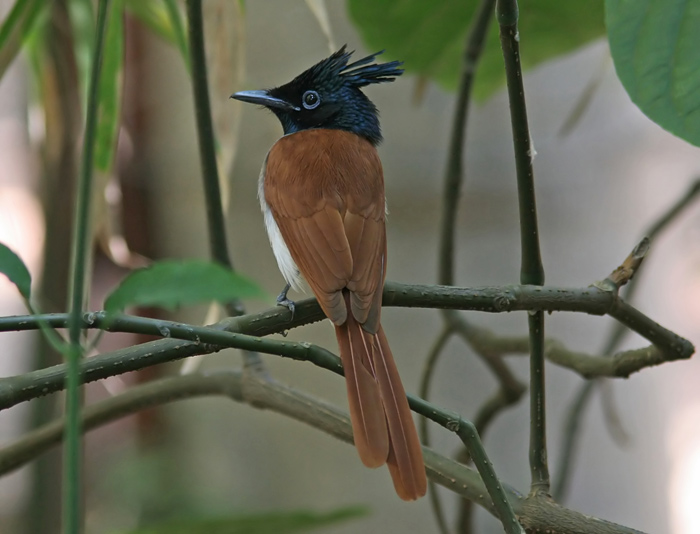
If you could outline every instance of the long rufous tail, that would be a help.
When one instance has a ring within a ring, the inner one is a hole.
[[[369,467],[378,467],[387,463],[397,493],[402,500],[415,500],[425,494],[427,483],[421,447],[402,383],[381,324],[376,334],[367,333],[349,312],[345,323],[335,328],[345,375],[355,444],[362,462]]]

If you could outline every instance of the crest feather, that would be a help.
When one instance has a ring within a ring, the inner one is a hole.
[[[349,85],[360,88],[375,83],[392,82],[405,71],[399,67],[404,63],[400,61],[393,61],[385,63],[373,63],[378,55],[382,54],[384,50],[375,53],[349,64],[348,62],[354,51],[346,51],[346,44],[327,58],[321,61],[302,74],[298,78],[322,80],[338,79]]]

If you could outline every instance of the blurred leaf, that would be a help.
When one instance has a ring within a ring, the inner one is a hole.
[[[95,145],[95,166],[99,171],[106,172],[111,170],[115,154],[120,124],[120,105],[122,89],[121,78],[124,61],[124,43],[123,2],[119,0],[113,0],[110,6],[107,23],[102,68],[100,73],[99,90],[98,118]]]
[[[139,529],[128,534],[287,534],[304,532],[367,515],[367,509],[359,507],[337,509],[326,513],[320,513],[308,511],[278,512],[270,512],[263,514],[204,520],[183,520]]]
[[[25,299],[29,300],[31,292],[31,276],[27,268],[21,259],[9,248],[0,242],[0,273],[6,275],[12,283],[16,286],[20,293]]]
[[[245,75],[245,21],[242,2],[228,0],[209,0],[203,3],[203,14],[205,34],[206,63],[209,73],[209,92],[211,100],[212,117],[217,141],[217,159],[224,212],[229,205],[229,177],[235,158],[238,145],[238,134],[243,103],[228,98],[232,93],[242,88]]]
[[[325,0],[305,0],[307,6],[317,20],[320,28],[327,39],[329,47],[329,51],[332,53],[337,50],[333,36]]]
[[[457,84],[466,35],[478,1],[447,0],[349,0],[350,15],[371,51],[386,49],[388,57],[403,60],[406,71],[431,78],[447,89],[454,90]],[[521,0],[520,5],[519,33],[521,37],[522,66],[525,71],[545,61],[574,50],[605,34],[603,0]],[[474,94],[477,99],[485,99],[506,83],[497,25],[495,20],[488,37],[475,82]]]
[[[48,4],[42,0],[17,0],[0,27],[0,78],[1,78],[20,50],[27,37],[31,32],[34,24],[42,10]]]
[[[265,298],[266,296],[256,283],[218,264],[199,260],[167,260],[152,264],[149,268],[132,271],[105,300],[105,311],[119,311],[130,305],[142,305],[155,306],[172,309],[180,305],[210,301],[226,302],[236,298]]]
[[[92,56],[94,52],[95,40],[95,28],[96,14],[91,0],[73,0],[68,3],[69,13],[72,29],[72,38],[74,45],[75,58],[78,69],[83,106],[88,102],[86,98],[89,81],[89,74],[92,63]]]
[[[188,71],[190,67],[190,61],[188,49],[188,41],[185,30],[185,26],[182,15],[178,6],[176,0],[163,0],[165,4],[166,9],[173,32],[175,42],[179,49]]]
[[[662,127],[696,146],[700,145],[700,0],[606,0],[606,21],[611,52],[618,76],[633,102],[651,119]]]
[[[189,60],[187,40],[183,18],[178,7],[176,0],[125,0],[125,8],[136,17],[158,36],[179,49],[185,63],[189,70]]]
[[[175,45],[175,38],[172,26],[162,0],[125,0],[125,7],[130,13],[136,17],[146,26],[157,35],[171,44]]]

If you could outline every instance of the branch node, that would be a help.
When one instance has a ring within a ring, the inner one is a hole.
[[[633,278],[640,267],[650,248],[650,238],[644,237],[634,248],[622,264],[613,271],[607,278],[602,281],[596,282],[593,285],[605,291],[616,292]]]

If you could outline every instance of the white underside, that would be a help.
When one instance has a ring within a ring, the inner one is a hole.
[[[258,196],[264,217],[264,221],[269,240],[280,271],[287,283],[289,283],[293,289],[300,292],[304,292],[303,282],[303,278],[282,236],[278,226],[265,199],[264,192],[264,181],[267,162],[267,157],[263,164],[259,178],[258,189]]]

